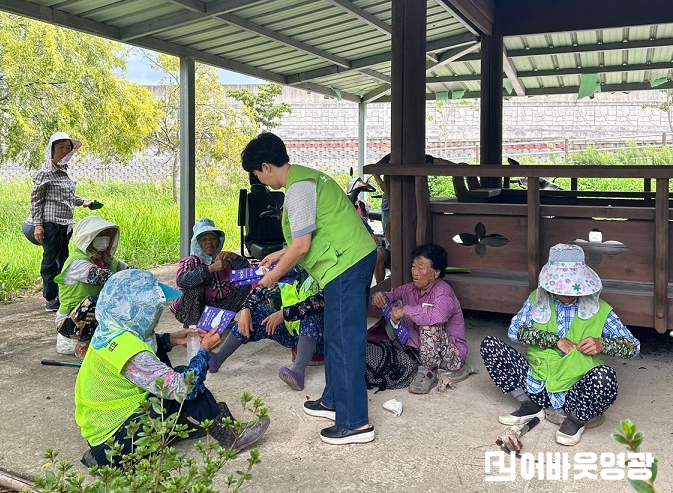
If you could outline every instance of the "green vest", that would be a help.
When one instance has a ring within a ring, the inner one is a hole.
[[[527,359],[531,366],[533,378],[545,382],[546,390],[553,393],[570,390],[588,371],[604,363],[604,358],[602,354],[592,356],[586,355],[575,349],[563,357],[558,347],[544,349],[537,346],[528,346]],[[586,321],[575,316],[572,321],[566,338],[575,344],[588,337],[600,338],[607,318],[612,309],[610,305],[601,300],[598,313]],[[534,328],[558,334],[558,327],[553,300],[550,299],[550,319],[546,324],[534,323]],[[530,299],[531,303],[535,302],[536,291],[531,294]]]
[[[286,190],[297,181],[310,180],[316,183],[317,193],[317,206],[316,229],[312,233],[311,244],[308,252],[301,261],[301,265],[317,282],[322,289],[331,281],[376,249],[376,244],[364,226],[357,212],[345,193],[334,180],[322,172],[298,165],[290,165],[287,176]],[[292,243],[291,231],[286,209],[284,210],[282,221],[283,234],[288,246]]]
[[[133,356],[145,350],[155,354],[151,347],[130,332],[123,332],[99,350],[90,345],[75,383],[75,418],[83,437],[93,446],[103,443],[114,434],[125,421],[139,409],[141,403],[147,398],[148,392],[132,383],[121,374],[122,369]]]
[[[99,295],[102,288],[102,286],[90,284],[83,282],[77,282],[73,284],[67,284],[63,283],[65,273],[70,265],[74,260],[85,260],[93,264],[92,259],[85,254],[80,249],[75,249],[66,260],[60,274],[56,276],[54,280],[59,286],[59,295],[60,305],[58,313],[64,315],[69,314],[71,310],[87,296]],[[113,272],[117,272],[119,264],[118,260],[113,258],[109,268]]]
[[[318,285],[313,278],[309,276],[299,287],[299,280],[297,279],[293,284],[283,283],[278,284],[280,291],[282,306],[287,307],[294,305],[317,293],[318,289]],[[284,324],[289,333],[294,335],[299,334],[300,320],[294,321],[284,321]]]

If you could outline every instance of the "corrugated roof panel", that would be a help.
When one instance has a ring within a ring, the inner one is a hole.
[[[105,23],[117,27],[123,27],[134,24],[179,11],[174,4],[168,3],[164,0],[127,0],[115,3],[105,7],[101,7],[94,10],[85,12],[86,17],[95,21]]]

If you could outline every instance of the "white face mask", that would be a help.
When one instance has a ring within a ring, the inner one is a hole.
[[[110,244],[110,237],[106,236],[102,236],[104,237],[95,237],[92,242],[91,246],[95,251],[102,252],[106,250]]]

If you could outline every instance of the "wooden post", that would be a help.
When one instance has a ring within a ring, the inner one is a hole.
[[[664,178],[656,178],[656,187],[655,217],[654,272],[654,327],[660,333],[665,333],[668,329],[668,285],[669,259],[668,255],[669,237],[669,180]]]
[[[392,56],[391,65],[392,90],[391,95],[391,164],[420,164],[424,162],[425,148],[425,60],[426,38],[426,2],[422,0],[392,0],[391,39]],[[390,206],[391,244],[391,279],[393,287],[411,281],[411,253],[417,241],[424,238],[428,228],[426,210],[418,217],[419,206],[423,210],[423,199],[417,200],[417,179],[413,177],[393,177],[391,179],[389,202]],[[418,187],[423,188],[421,179]],[[427,178],[424,186],[427,190]]]
[[[503,36],[494,24],[492,35],[482,36],[481,47],[481,90],[480,125],[481,165],[502,165],[502,132],[503,110]],[[482,178],[482,186],[486,188],[496,188],[501,187],[501,178]]]
[[[540,256],[540,226],[541,222],[540,207],[539,177],[534,177],[528,176],[527,197],[527,240],[528,262],[528,272],[529,292],[537,288],[538,281],[538,277],[541,267]]]

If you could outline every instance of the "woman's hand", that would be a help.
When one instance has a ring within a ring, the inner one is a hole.
[[[247,308],[243,308],[240,313],[240,317],[238,323],[238,333],[245,337],[249,337],[252,330],[252,324],[251,311]]]
[[[268,255],[261,261],[259,265],[263,267],[269,267],[277,263],[283,256],[288,248],[284,248],[276,252],[274,252]]]
[[[581,352],[586,355],[597,355],[602,353],[604,349],[603,341],[599,338],[591,337],[587,337],[579,342],[576,347]]]
[[[233,260],[239,256],[236,253],[228,251],[221,251],[218,255],[218,259],[221,259],[223,262],[227,262]]]
[[[272,277],[272,271],[267,271],[264,275],[262,279],[258,282],[258,285],[260,285],[270,289],[275,287],[277,285],[277,281]]]
[[[393,307],[391,313],[391,320],[395,323],[397,323],[404,315],[404,307],[401,303],[400,305],[396,306]]]
[[[42,225],[38,225],[34,227],[34,237],[37,242],[41,245],[43,243],[44,235],[44,229]]]
[[[564,355],[569,353],[571,351],[576,348],[576,347],[575,343],[574,343],[569,340],[565,338],[560,338],[557,344],[557,346],[561,351]]]
[[[265,325],[267,334],[270,335],[274,334],[275,330],[277,326],[284,322],[284,319],[282,309],[273,313],[267,317],[262,321],[262,324]]]
[[[186,328],[170,334],[170,342],[172,346],[177,346],[179,345],[184,346],[186,345],[189,334],[194,333],[198,333],[201,339],[206,335],[206,331],[199,329],[194,329]]]
[[[226,260],[223,260],[218,254],[218,256],[208,267],[209,272],[212,273],[221,271],[226,269],[228,264]]]
[[[221,335],[217,333],[218,327],[214,327],[211,331],[204,335],[201,341],[201,348],[206,350],[206,351],[210,352],[219,346],[221,342]]]
[[[372,297],[372,302],[374,306],[382,310],[385,306],[387,301],[385,296],[384,293],[379,291],[379,292],[374,293]]]

